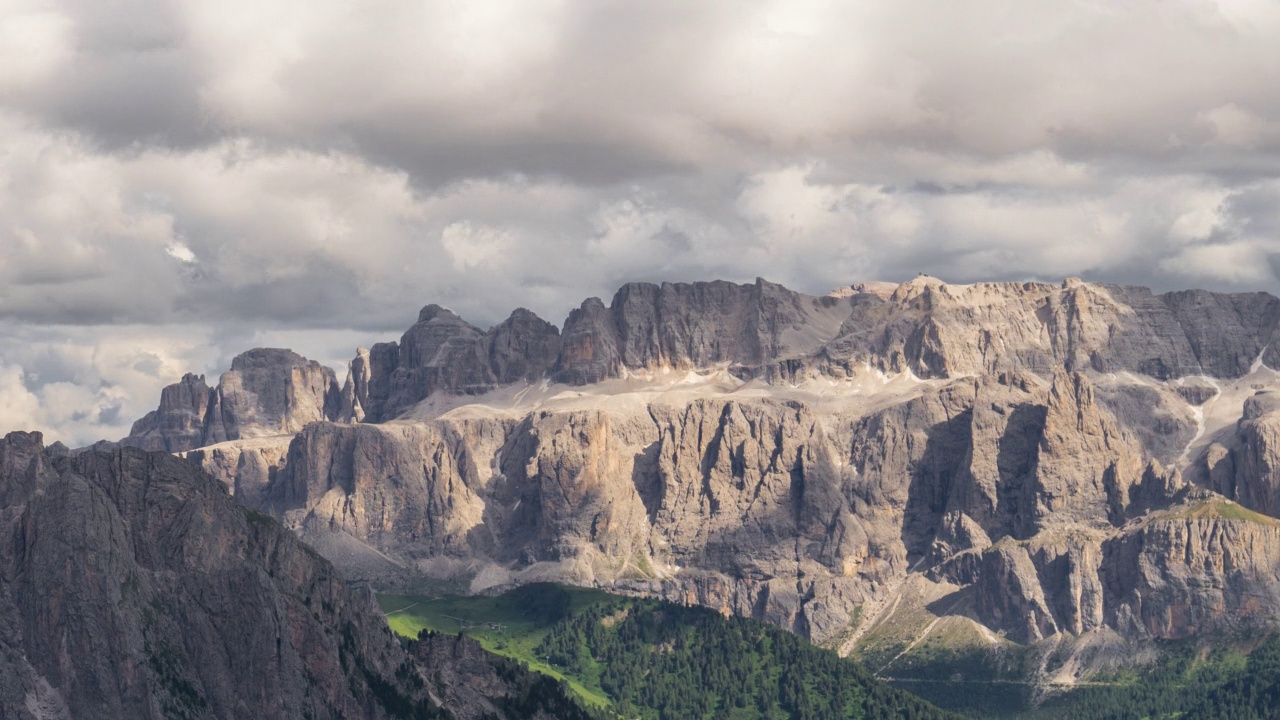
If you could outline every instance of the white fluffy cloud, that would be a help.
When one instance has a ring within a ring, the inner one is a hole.
[[[0,0],[0,427],[39,426],[75,442],[116,436],[186,369],[217,373],[235,352],[256,345],[287,345],[339,367],[356,345],[396,335],[426,302],[441,302],[483,326],[524,305],[557,322],[587,295],[607,295],[627,280],[771,279],[812,293],[871,277],[898,281],[924,271],[952,280],[1083,277],[1156,286],[1275,291],[1280,282],[1280,11],[1270,2],[1190,0],[1093,3],[749,1],[606,3],[572,0],[449,3],[251,2]]]
[[[116,438],[126,434],[132,421],[154,407],[160,387],[189,369],[199,371],[211,361],[212,350],[200,340],[201,333],[180,327],[117,326],[105,331],[99,328],[10,326],[0,323],[0,335],[6,339],[0,350],[0,433],[20,429],[44,431],[47,441],[59,440],[72,446],[84,445],[105,437]]]

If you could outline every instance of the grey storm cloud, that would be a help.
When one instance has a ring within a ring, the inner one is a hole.
[[[586,296],[607,295],[628,280],[769,279],[813,293],[865,279],[903,280],[923,271],[954,281],[1082,277],[1154,286],[1277,291],[1280,281],[1280,5],[1260,0],[1137,0],[1121,3],[719,1],[705,2],[385,2],[230,0],[219,2],[0,0],[0,426],[35,425],[78,442],[121,433],[185,369],[216,374],[236,352],[253,345],[282,344],[340,366],[358,344],[396,336],[428,301],[441,303],[483,326],[524,305],[557,323]]]

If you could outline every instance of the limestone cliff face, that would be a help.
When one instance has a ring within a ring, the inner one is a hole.
[[[810,353],[833,336],[841,320],[848,315],[848,301],[834,297],[814,298],[759,279],[754,285],[738,285],[726,282],[676,283],[631,283],[620,288],[607,309],[595,298],[571,314],[565,326],[565,347],[551,375],[555,380],[576,384],[592,383],[630,371],[660,368],[689,369],[726,365],[752,377],[774,361]]]
[[[1080,373],[1069,375],[1059,370],[1051,388],[1033,474],[1032,498],[1034,503],[1018,534],[1026,536],[1053,524],[1118,525],[1123,522],[1130,502],[1130,489],[1141,477],[1143,470],[1142,456],[1136,439],[1122,430],[1111,415],[1102,411],[1096,403],[1091,383]]]
[[[231,370],[223,374],[216,388],[207,387],[203,376],[185,375],[180,382],[163,389],[159,408],[136,422],[122,444],[149,450],[181,452],[230,440],[253,437],[296,433],[308,422],[337,419],[341,412],[341,396],[333,371],[288,350],[259,348],[233,358]]]
[[[1238,501],[1248,507],[1272,516],[1280,516],[1280,395],[1271,392],[1256,394],[1244,403],[1243,415],[1238,425],[1238,446],[1233,458],[1234,477],[1229,490]]]
[[[1273,390],[1257,391],[1243,401],[1241,415],[1235,426],[1220,434],[1197,460],[1194,470],[1203,484],[1253,510],[1274,517],[1280,517],[1280,394]]]
[[[160,450],[168,452],[179,452],[204,445],[206,420],[213,391],[206,383],[204,377],[188,373],[177,383],[167,386],[162,390],[159,407],[134,423],[124,443],[147,450]]]
[[[200,448],[179,454],[199,464],[212,475],[223,480],[231,493],[246,507],[258,507],[265,502],[264,493],[274,478],[275,474],[285,463],[291,437],[272,438],[239,442],[229,442]]]
[[[961,382],[862,419],[855,434],[852,460],[858,472],[852,485],[868,506],[900,509],[903,516],[902,536],[907,552],[914,557],[927,553],[942,524],[960,522],[977,525],[968,535],[1027,538],[1057,524],[1080,524],[1107,528],[1124,522],[1131,487],[1143,472],[1142,454],[1136,440],[1094,401],[1092,385],[1083,374],[1059,372],[1047,390],[1029,377],[1009,374]]]
[[[420,312],[417,322],[407,330],[398,343],[380,343],[368,351],[361,350],[351,364],[344,392],[349,418],[371,421],[391,420],[409,407],[435,393],[478,394],[521,380],[533,381],[543,377],[559,352],[560,331],[528,310],[518,309],[505,321],[486,333],[464,321],[452,312],[436,305],[429,305]]]
[[[0,625],[0,677],[0,713],[6,717],[191,718],[369,718],[389,716],[369,684],[380,681],[412,703],[415,693],[394,675],[407,660],[370,603],[352,594],[332,568],[274,522],[237,507],[218,483],[179,458],[126,448],[108,455],[92,453],[54,459],[44,454],[39,435],[14,433],[0,440]]]
[[[1193,291],[1155,295],[1145,288],[1101,285],[1069,281],[1061,285],[1033,283],[982,283],[964,286],[948,285],[932,278],[921,277],[900,286],[888,299],[867,292],[855,296],[854,310],[839,335],[821,351],[818,366],[827,373],[849,372],[864,362],[891,372],[910,370],[923,377],[950,377],[1018,369],[1047,375],[1057,368],[1111,372],[1126,370],[1162,379],[1201,374],[1233,378],[1245,374],[1258,356],[1273,366],[1280,357],[1280,349],[1270,344],[1280,313],[1280,301],[1265,293],[1230,295]]]
[[[1211,500],[1143,522],[1105,545],[1106,619],[1121,632],[1148,633],[1157,637],[1184,637],[1200,628],[1273,615],[1280,592],[1280,522],[1264,516],[1241,517],[1235,512],[1224,513],[1218,501]]]
[[[231,370],[220,378],[218,387],[211,400],[205,443],[209,444],[246,437],[295,433],[309,422],[336,418],[339,410],[339,391],[335,376],[331,370],[288,350],[259,348],[242,354],[233,359]]]
[[[1141,535],[1134,522],[1191,502],[1177,475],[1144,458],[1140,441],[1096,402],[1093,384],[1083,374],[1058,372],[1048,386],[1033,376],[1014,373],[957,381],[859,417],[822,414],[796,401],[726,398],[605,410],[538,411],[521,418],[477,417],[382,425],[315,423],[298,435],[274,475],[260,481],[259,507],[282,518],[355,574],[370,573],[369,554],[398,559],[404,573],[460,573],[498,584],[550,577],[700,603],[777,623],[823,642],[841,634],[859,605],[880,600],[913,571],[972,589],[975,617],[1021,642],[1115,626],[1128,617],[1106,609],[1133,603],[1129,588],[1106,584],[1123,556],[1112,549]],[[350,542],[332,543],[335,534],[372,551],[352,554]],[[1227,613],[1248,613],[1253,606],[1238,604]],[[1174,631],[1152,625],[1161,638]]]
[[[1128,637],[1178,638],[1226,626],[1275,621],[1280,588],[1277,556],[1280,552],[1280,521],[1244,510],[1211,493],[1199,491],[1178,498],[1169,507],[1128,522],[1108,533],[1073,527],[1059,527],[1018,542],[1009,537],[990,546],[959,552],[930,570],[933,576],[973,588],[973,612],[988,627],[1000,629],[1019,642],[1032,642],[1064,632],[1076,635],[1108,626]]]
[[[523,308],[486,333],[439,306],[428,306],[398,343],[384,343],[359,353],[352,362],[346,394],[350,417],[372,421],[388,421],[434,393],[479,394],[509,383],[544,379],[578,385],[594,383],[631,372],[728,366],[743,376],[775,373],[774,363],[808,355],[834,336],[848,312],[847,299],[810,297],[758,279],[752,286],[718,282],[648,284],[635,282],[621,287],[608,308],[597,298],[588,299],[566,319],[563,333]]]
[[[652,591],[675,599],[684,591],[700,593],[709,604],[728,605],[728,595],[741,595],[739,611],[785,619],[787,627],[803,626],[803,594],[840,592],[856,597],[854,575],[880,576],[885,570],[871,552],[842,492],[835,446],[820,422],[802,405],[706,401],[683,407],[651,406],[635,414],[596,411],[534,414],[519,420],[442,420],[429,423],[385,425],[313,423],[295,438],[284,465],[267,481],[260,505],[309,537],[338,532],[412,565],[435,559],[487,564],[518,573],[524,568],[556,567],[556,577],[587,583],[650,582],[681,568],[719,579]],[[888,562],[901,566],[903,552],[895,542],[881,552]],[[850,606],[832,611],[847,619]],[[361,573],[358,557],[350,570]]]
[[[465,555],[492,542],[486,533],[475,532],[483,520],[484,507],[477,497],[492,473],[486,462],[504,442],[505,422],[390,426],[326,424],[310,425],[292,442],[285,467],[264,486],[264,505],[296,523],[304,520],[419,557],[443,554]]]
[[[614,316],[599,298],[589,298],[569,314],[565,324],[559,356],[553,370],[553,378],[558,381],[574,385],[585,385],[621,375],[625,369],[618,344],[618,333]]]

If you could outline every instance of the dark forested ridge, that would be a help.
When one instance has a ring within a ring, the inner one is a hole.
[[[1073,720],[1269,720],[1280,718],[1280,637],[1271,636],[1247,653],[1248,640],[1213,649],[1188,641],[1166,649],[1158,665],[1140,672],[1127,672],[1111,688],[1101,683],[1051,698],[1038,708],[1023,715],[1030,720],[1069,717]]]
[[[671,720],[679,718],[787,719],[862,718],[869,720],[904,718],[923,720],[952,716],[905,692],[896,690],[878,681],[857,664],[762,623],[738,618],[726,618],[710,610],[650,602],[638,602],[622,608],[597,606],[555,625],[538,648],[551,664],[577,676],[597,677],[621,716]]]
[[[1280,638],[1273,636],[1261,645],[1249,656],[1245,670],[1202,696],[1191,698],[1187,705],[1186,718],[1215,718],[1219,720],[1268,720],[1280,717]]]
[[[823,720],[839,718],[874,720],[940,720],[959,717],[875,679],[858,664],[772,626],[752,620],[724,617],[714,611],[547,585],[529,585],[497,598],[475,598],[474,609],[463,598],[415,600],[402,611],[389,610],[393,628],[405,634],[419,628],[442,631],[457,630],[459,621],[489,649],[525,660],[528,664],[571,681],[588,704],[598,699],[592,710],[601,718],[642,718],[646,720]]]

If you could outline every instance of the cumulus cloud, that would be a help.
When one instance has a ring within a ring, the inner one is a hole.
[[[166,381],[190,368],[198,371],[209,362],[208,348],[199,341],[198,334],[186,328],[119,326],[106,331],[82,327],[16,326],[0,322],[0,432],[19,429],[44,431],[47,441],[59,440],[72,446],[84,445],[106,437],[114,439],[126,434],[132,421],[154,406],[161,380]]]
[[[74,441],[116,436],[186,369],[215,374],[247,346],[284,344],[340,369],[355,345],[396,336],[426,302],[442,302],[483,327],[523,305],[557,322],[587,295],[608,295],[625,280],[769,279],[812,293],[871,278],[901,280],[923,271],[953,280],[1083,277],[1156,286],[1276,291],[1280,280],[1280,9],[1252,0],[1140,0],[1126,4],[783,1],[603,3],[583,1],[433,3],[133,0],[0,0],[0,405],[0,426],[40,426]]]

